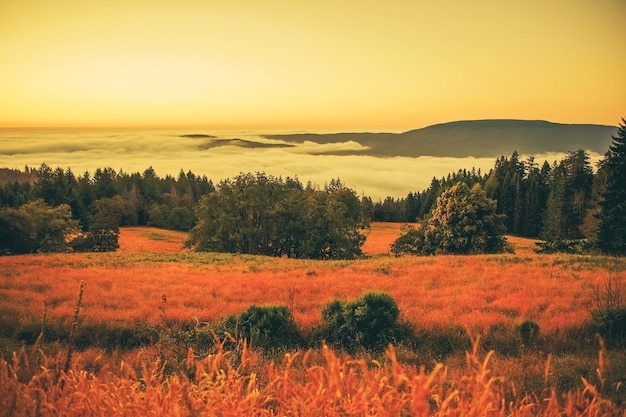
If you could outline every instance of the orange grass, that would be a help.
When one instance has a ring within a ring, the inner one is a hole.
[[[130,227],[128,228],[123,228],[119,238],[119,251],[123,253],[130,252],[154,252],[171,253],[180,252],[183,248],[184,242],[188,237],[187,233],[168,230],[140,227]]]
[[[558,396],[554,391],[544,390],[544,397],[532,397],[515,394],[514,386],[506,378],[493,372],[489,362],[491,353],[479,359],[476,344],[473,352],[467,354],[465,369],[451,376],[441,363],[429,372],[400,364],[391,346],[387,353],[387,360],[382,363],[338,356],[325,346],[320,352],[309,351],[303,354],[286,354],[281,365],[259,366],[255,353],[244,348],[238,361],[240,365],[235,366],[229,353],[220,349],[203,360],[195,361],[191,353],[186,362],[187,371],[167,376],[160,361],[144,362],[140,371],[123,361],[118,368],[106,368],[97,372],[87,372],[75,364],[69,371],[57,374],[46,358],[22,351],[9,362],[0,358],[0,415],[23,416],[79,415],[96,417],[117,415],[132,416],[346,416],[492,416],[621,416],[623,411],[599,394],[595,387],[585,382],[585,389]]]
[[[400,230],[403,224],[390,222],[373,222],[370,229],[367,233],[367,238],[362,248],[364,254],[370,256],[380,254],[389,254],[392,243],[396,240],[400,233]],[[413,224],[414,227],[419,227],[419,224]]]
[[[72,317],[80,282],[86,280],[81,316],[91,322],[107,321],[156,323],[159,319],[162,294],[167,296],[167,318],[181,320],[212,320],[243,311],[251,304],[281,304],[289,307],[300,327],[310,327],[320,322],[322,306],[333,299],[353,300],[366,291],[385,291],[396,300],[406,320],[422,328],[461,326],[484,330],[493,324],[516,325],[526,320],[534,320],[546,331],[578,326],[589,317],[589,310],[594,307],[595,288],[606,280],[607,270],[576,263],[571,267],[560,266],[555,256],[535,255],[522,258],[512,255],[453,256],[390,258],[386,256],[354,261],[325,262],[228,255],[194,254],[181,249],[185,234],[147,228],[121,229],[119,253],[33,255],[0,257],[0,316],[21,322],[40,321],[46,301],[48,318],[67,318]],[[374,224],[368,237],[370,248],[381,247],[376,239],[387,242],[394,226]],[[612,272],[614,278],[624,281],[625,271]]]

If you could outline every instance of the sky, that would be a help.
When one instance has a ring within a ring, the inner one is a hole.
[[[218,129],[280,129],[298,131],[402,131],[455,120],[510,118],[617,125],[626,114],[626,36],[623,31],[626,3],[622,0],[435,1],[217,0],[0,0],[0,127],[98,126],[103,127],[202,127]]]

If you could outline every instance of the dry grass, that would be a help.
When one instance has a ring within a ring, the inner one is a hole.
[[[339,356],[325,346],[319,352],[309,351],[303,354],[287,354],[280,365],[271,364],[260,367],[254,352],[244,348],[235,362],[231,353],[220,350],[198,362],[191,354],[186,361],[187,371],[167,376],[160,361],[148,361],[138,370],[123,361],[119,367],[88,372],[75,365],[70,370],[56,373],[48,360],[34,351],[29,355],[23,350],[9,362],[0,359],[0,416],[41,416],[74,415],[98,417],[115,415],[134,416],[439,416],[619,416],[626,412],[601,396],[593,385],[586,384],[585,388],[561,396],[547,389],[545,397],[519,396],[506,377],[494,372],[490,365],[491,352],[481,359],[475,346],[473,352],[467,354],[465,368],[452,377],[445,366],[438,364],[429,372],[400,364],[392,347],[387,350],[387,358],[383,363]]]
[[[0,314],[25,322],[39,319],[46,301],[50,318],[72,317],[76,293],[81,281],[86,281],[83,314],[87,321],[152,322],[159,321],[161,297],[167,295],[168,318],[187,321],[192,317],[211,320],[243,311],[251,304],[283,304],[291,309],[298,324],[304,328],[319,323],[321,306],[334,299],[353,300],[368,290],[388,292],[396,300],[406,320],[424,328],[443,327],[454,325],[481,329],[496,324],[511,326],[529,319],[537,322],[543,330],[554,330],[578,325],[587,318],[594,301],[594,289],[606,279],[607,269],[581,260],[536,254],[523,257],[516,255],[413,257],[391,258],[386,256],[354,261],[323,262],[244,256],[188,253],[182,249],[184,234],[147,228],[131,228],[121,230],[119,253],[9,256],[0,258]],[[387,243],[395,226],[374,224],[368,238],[370,254]],[[624,280],[625,270],[612,271],[613,278]]]
[[[123,228],[120,234],[119,241],[120,246],[119,250],[121,253],[136,252],[149,252],[172,253],[182,252],[184,243],[187,238],[187,233],[167,230],[141,227],[130,227],[128,228]]]
[[[389,258],[388,246],[399,232],[400,225],[373,224],[364,249],[370,258],[357,261],[321,262],[221,254],[195,254],[182,249],[185,234],[148,228],[128,228],[121,231],[119,252],[111,254],[65,254],[0,257],[0,321],[40,322],[46,302],[48,319],[71,319],[81,281],[86,281],[80,314],[87,322],[156,323],[161,319],[162,295],[167,295],[167,318],[186,321],[193,317],[209,320],[241,312],[251,304],[283,304],[289,307],[302,328],[319,323],[321,306],[335,298],[353,300],[369,289],[387,292],[397,301],[405,319],[424,329],[457,326],[481,330],[499,323],[510,327],[530,318],[539,323],[543,332],[581,325],[594,305],[597,286],[605,282],[609,268],[612,279],[624,280],[626,267],[620,260],[534,254],[534,242],[523,239],[510,239],[517,250],[515,255],[417,257]],[[0,417],[28,415],[161,415],[165,416],[264,415],[343,416],[386,415],[593,416],[626,414],[587,384],[580,390],[558,395],[548,384],[554,382],[549,363],[535,354],[521,359],[482,357],[477,349],[467,355],[465,366],[457,355],[446,366],[429,364],[429,371],[399,364],[392,348],[383,362],[339,356],[327,349],[286,355],[277,366],[241,345],[235,354],[218,350],[202,361],[187,360],[187,370],[167,374],[155,348],[103,357],[103,351],[89,350],[75,354],[70,371],[63,373],[64,351],[48,360],[35,348],[28,354],[23,350],[10,361],[0,360]],[[512,379],[531,371],[533,375],[546,373],[546,384],[532,397],[518,391]],[[567,361],[567,356],[553,361]]]
[[[399,236],[402,225],[401,223],[384,222],[375,222],[371,224],[371,228],[368,232],[367,238],[362,248],[364,254],[368,256],[383,255],[390,255],[390,248],[392,244],[397,238]],[[412,224],[417,228],[419,224]]]

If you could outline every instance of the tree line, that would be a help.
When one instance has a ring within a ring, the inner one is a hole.
[[[494,215],[501,215],[505,230],[510,234],[542,239],[540,251],[553,252],[573,252],[594,249],[607,254],[626,255],[626,153],[626,122],[624,118],[609,149],[598,163],[595,173],[591,165],[589,154],[583,150],[572,151],[561,160],[549,164],[546,160],[540,167],[532,156],[522,161],[516,151],[509,158],[502,156],[496,160],[494,168],[484,175],[475,170],[460,170],[440,180],[433,179],[430,186],[423,192],[411,193],[404,199],[395,200],[389,197],[384,201],[373,205],[373,220],[413,222],[418,221],[427,226],[419,229],[407,229],[392,249],[399,253],[404,252],[426,254],[436,253],[449,243],[449,239],[442,239],[437,230],[459,226],[451,219],[463,212],[467,218],[468,207],[456,208],[445,202],[450,200],[449,191],[454,188],[453,194],[484,191],[485,197],[496,204],[495,212],[474,219],[481,223],[488,217],[490,226],[500,230],[499,222]],[[478,195],[468,200],[473,207],[487,206]],[[442,227],[442,206],[446,207],[445,221]],[[461,244],[468,236],[462,236],[454,245]],[[447,253],[460,253],[457,248]],[[445,235],[454,236],[449,229]],[[458,189],[459,183],[466,187]],[[474,248],[464,253],[474,252]]]
[[[620,181],[613,179],[623,174],[624,166],[617,162],[621,157],[614,151],[609,151],[593,170],[588,153],[580,149],[571,152],[561,160],[549,164],[546,160],[540,166],[532,156],[522,160],[516,151],[509,157],[502,156],[496,160],[495,165],[487,174],[481,174],[479,170],[460,170],[440,179],[433,178],[429,187],[425,191],[409,193],[406,198],[394,199],[388,196],[384,201],[372,204],[372,221],[417,222],[427,221],[436,205],[437,198],[456,184],[464,184],[470,189],[479,184],[488,198],[496,201],[496,213],[504,215],[504,223],[507,233],[519,236],[545,240],[547,246],[557,249],[570,250],[571,246],[581,242],[592,243],[597,241],[609,180],[613,183],[612,189],[619,187]],[[617,206],[620,197],[626,198],[623,190],[611,192],[611,207]],[[616,217],[626,220],[621,211]],[[621,140],[617,138],[614,146]]]
[[[191,232],[187,246],[195,250],[229,252],[318,259],[347,259],[362,256],[361,247],[365,239],[360,230],[368,226],[369,220],[361,211],[361,202],[355,192],[334,179],[321,190],[309,183],[305,186],[296,178],[281,179],[260,173],[241,174],[234,178],[221,181],[216,187],[207,177],[181,171],[177,177],[160,178],[151,167],[140,173],[117,172],[111,168],[97,169],[92,176],[88,171],[76,178],[71,169],[52,168],[43,163],[38,169],[26,168],[24,172],[3,169],[0,174],[0,223],[0,254],[73,251],[112,251],[118,248],[119,226],[145,225]]]
[[[195,224],[194,208],[200,197],[215,190],[212,181],[205,176],[200,177],[190,171],[186,173],[181,170],[177,177],[169,176],[160,178],[151,167],[140,173],[127,173],[109,168],[97,169],[93,174],[86,172],[77,177],[70,168],[65,170],[59,167],[53,169],[44,163],[37,169],[27,167],[24,171],[4,169],[0,170],[0,253],[20,253],[49,252],[70,249],[84,251],[109,251],[117,249],[119,226],[147,225],[185,231],[190,230]],[[45,243],[44,235],[55,241],[54,244]]]
[[[408,193],[407,198],[388,198],[374,203],[370,197],[358,198],[355,192],[336,179],[321,190],[292,178],[285,180],[262,174],[243,174],[215,185],[206,177],[180,171],[177,177],[169,176],[160,178],[151,167],[140,173],[117,172],[111,168],[97,169],[92,176],[88,171],[77,177],[70,169],[52,168],[43,163],[38,169],[26,167],[25,171],[0,169],[0,253],[23,253],[58,250],[64,242],[51,243],[52,236],[70,236],[74,250],[115,250],[119,226],[147,225],[191,232],[188,245],[196,249],[298,257],[323,258],[354,257],[359,255],[363,239],[358,229],[367,227],[370,221],[415,222],[427,223],[436,214],[437,202],[444,192],[462,183],[467,187],[460,192],[479,198],[476,207],[491,206],[484,199],[492,200],[497,214],[508,234],[545,239],[544,250],[571,250],[583,244],[591,244],[607,253],[626,253],[626,215],[623,203],[626,199],[626,122],[622,121],[617,136],[594,172],[588,153],[581,149],[571,152],[561,160],[539,165],[532,156],[522,160],[517,152],[497,159],[493,168],[485,175],[479,170],[460,170],[440,179],[433,178],[427,190]]]

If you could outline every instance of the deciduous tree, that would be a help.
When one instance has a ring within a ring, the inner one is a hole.
[[[58,252],[65,252],[68,248],[68,243],[70,236],[79,232],[79,222],[72,219],[71,208],[65,204],[54,207],[48,205],[43,200],[39,199],[22,205],[19,209],[7,208],[0,208],[0,252],[13,253]]]
[[[488,198],[479,183],[470,188],[465,183],[459,183],[440,194],[429,220],[423,224],[419,230],[405,228],[400,236],[391,247],[394,254],[410,253],[423,255],[444,254],[458,254],[499,253],[505,251],[507,245],[504,235],[506,229],[503,222],[504,216],[496,213],[496,202]]]
[[[187,244],[195,250],[240,253],[322,259],[354,258],[361,255],[361,247],[365,238],[359,231],[363,220],[360,210],[361,204],[355,192],[345,187],[338,181],[333,182],[324,192],[310,188],[304,189],[298,181],[293,179],[283,180],[260,173],[255,174],[247,173],[221,182],[215,191],[202,197],[196,207],[197,224],[190,232],[190,238]]]

